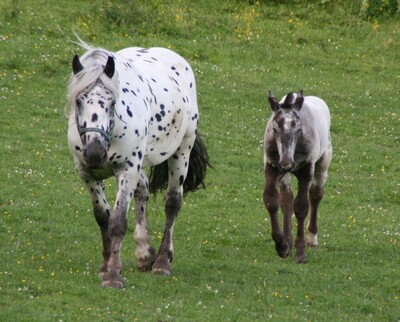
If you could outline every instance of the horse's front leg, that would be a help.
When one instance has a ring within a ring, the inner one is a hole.
[[[298,193],[294,201],[294,210],[297,221],[297,233],[295,243],[295,247],[296,251],[295,255],[295,259],[297,263],[307,263],[307,258],[305,252],[305,247],[306,245],[304,233],[304,228],[305,220],[309,210],[309,203],[308,194],[311,181],[313,174],[314,169],[312,165],[307,165],[296,172],[296,176],[298,180]]]
[[[282,210],[283,216],[283,230],[285,239],[289,246],[291,252],[292,246],[292,216],[294,211],[293,208],[293,194],[290,183],[290,173],[285,174],[280,181],[280,196],[279,200],[280,206]]]
[[[136,225],[134,235],[134,239],[136,243],[136,253],[135,251],[136,262],[138,269],[142,271],[147,271],[151,270],[153,262],[156,260],[157,254],[156,250],[150,245],[150,237],[148,233],[147,220],[147,203],[149,196],[148,183],[148,179],[145,173],[142,171],[140,174],[139,182],[138,183],[134,195],[136,203]]]
[[[265,168],[265,185],[263,197],[265,206],[269,213],[271,221],[272,233],[272,237],[275,242],[275,248],[277,252],[280,257],[285,258],[290,255],[290,246],[287,241],[280,227],[279,220],[279,193],[277,187],[280,174],[278,170],[270,165],[269,163],[266,163]]]
[[[89,190],[91,194],[94,214],[96,221],[99,226],[101,232],[103,248],[102,252],[103,258],[103,263],[99,270],[99,275],[104,275],[107,271],[107,267],[110,256],[111,250],[111,240],[108,227],[109,223],[109,219],[111,214],[111,208],[106,198],[104,182],[102,181],[97,181],[94,185],[92,184],[89,185]]]
[[[127,225],[128,223],[127,218],[129,206],[133,196],[138,180],[138,171],[132,171],[130,172],[126,170],[116,175],[118,183],[118,191],[114,207],[109,222],[109,232],[111,240],[111,252],[107,267],[107,273],[103,276],[102,286],[108,287],[124,288],[124,282],[121,275],[122,271],[121,254],[121,246],[127,230]]]
[[[107,272],[107,267],[108,261],[110,257],[111,241],[108,229],[110,215],[111,213],[111,208],[107,200],[104,183],[103,181],[96,181],[88,171],[79,163],[77,163],[77,169],[79,174],[86,185],[91,197],[93,209],[94,216],[99,227],[101,232],[103,248],[102,252],[103,256],[103,263],[100,268],[99,272],[100,276]]]

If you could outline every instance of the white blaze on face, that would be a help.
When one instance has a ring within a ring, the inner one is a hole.
[[[274,122],[274,130],[276,138],[276,142],[280,160],[279,161],[280,163],[284,162],[287,166],[287,161],[294,162],[294,156],[297,143],[298,128],[296,120],[294,115],[287,114],[279,120]]]
[[[288,135],[289,138],[290,136],[289,142],[285,142],[286,144],[285,148],[287,155],[291,157],[292,158],[294,158],[294,156],[297,140],[297,136],[294,132],[295,128],[293,128],[294,119],[291,117],[289,117],[285,119],[285,120],[283,128],[284,133]]]

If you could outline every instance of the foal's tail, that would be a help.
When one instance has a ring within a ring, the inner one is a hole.
[[[183,190],[185,196],[188,192],[192,192],[205,187],[204,181],[207,169],[207,167],[212,167],[209,161],[209,157],[204,143],[201,138],[198,132],[192,149],[190,154],[188,170],[186,178],[183,184]],[[151,168],[149,179],[149,186],[150,192],[154,194],[166,188],[168,184],[168,160],[165,160],[164,162]]]

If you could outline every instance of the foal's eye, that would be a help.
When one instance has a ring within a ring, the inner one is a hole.
[[[76,105],[78,109],[80,109],[82,105],[81,100],[79,99],[76,100]]]

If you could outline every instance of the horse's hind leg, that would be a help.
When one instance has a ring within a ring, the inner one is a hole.
[[[136,250],[135,254],[136,262],[138,269],[142,271],[146,271],[151,270],[153,264],[156,258],[157,254],[156,250],[150,246],[150,237],[148,233],[147,222],[147,203],[149,196],[148,184],[148,180],[146,174],[141,170],[139,181],[136,189],[134,193],[134,197],[136,202],[136,225],[134,235],[134,239],[136,243]]]
[[[168,189],[165,206],[166,222],[162,240],[157,258],[155,262],[152,267],[152,273],[158,275],[171,275],[172,273],[173,248],[173,232],[176,218],[181,207],[182,201],[182,194],[180,188],[172,187],[174,188]]]
[[[331,153],[328,153],[324,155],[320,161],[316,164],[314,176],[312,184],[309,190],[310,210],[310,220],[307,229],[306,241],[308,246],[314,247],[318,247],[318,240],[317,236],[318,230],[318,210],[319,204],[323,197],[324,193],[323,187],[326,181],[328,174],[328,169],[331,157]]]
[[[283,233],[280,227],[279,220],[279,193],[277,187],[280,173],[267,162],[265,168],[265,186],[264,193],[263,197],[265,206],[269,213],[271,221],[272,233],[272,237],[275,242],[275,248],[277,252],[280,257],[285,258],[289,256],[290,252],[290,246],[285,238]]]
[[[186,137],[175,153],[168,161],[168,177],[169,175],[165,207],[166,221],[165,227],[161,244],[159,250],[156,262],[153,264],[152,271],[153,274],[162,275],[172,275],[173,245],[173,233],[175,222],[182,204],[183,186],[187,174],[189,162],[190,152],[194,142],[195,136],[191,137]]]

